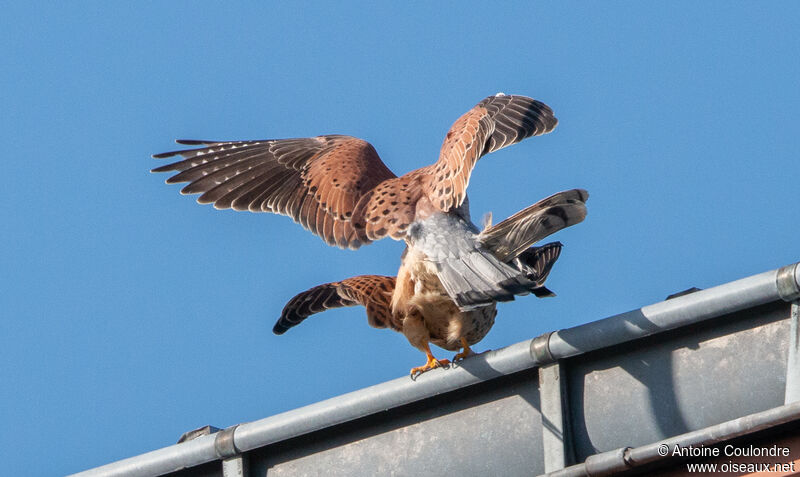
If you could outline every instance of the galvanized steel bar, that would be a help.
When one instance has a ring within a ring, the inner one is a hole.
[[[791,265],[671,299],[602,320],[555,332],[550,337],[547,343],[547,350],[554,359],[561,359],[655,334],[659,332],[676,328],[786,298],[786,291],[800,283],[800,268],[795,263]],[[779,271],[785,279],[778,281]]]
[[[134,477],[157,476],[187,468],[189,468],[219,459],[214,448],[215,435],[211,434],[199,437],[189,441],[152,451],[138,456],[125,459],[73,475],[84,477],[95,476],[127,476]]]
[[[470,358],[449,369],[436,369],[423,374],[413,381],[408,377],[400,378],[256,421],[238,425],[232,431],[231,447],[215,440],[217,433],[88,470],[74,475],[83,477],[124,475],[133,477],[160,475],[223,458],[232,449],[241,453],[270,444],[390,409],[423,399],[533,367],[535,363],[530,354],[530,340],[494,351],[489,351]]]
[[[240,425],[236,430],[235,439],[237,448],[245,451],[352,420],[491,379],[533,367],[535,363],[529,353],[530,340],[498,350],[486,352],[461,362],[454,367],[426,372],[413,381],[409,377],[400,378],[257,421]]]
[[[665,458],[659,454],[659,447],[665,443],[669,449],[674,449],[677,444],[684,448],[689,445],[698,446],[710,446],[742,436],[794,421],[800,420],[800,401],[735,419],[716,425],[663,440],[659,442],[631,449],[626,456],[626,460],[632,465],[642,465]]]

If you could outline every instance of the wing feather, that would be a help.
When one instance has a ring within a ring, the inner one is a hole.
[[[356,232],[353,217],[354,210],[360,199],[376,186],[386,180],[397,177],[382,162],[372,146],[365,141],[350,136],[331,135],[308,138],[273,140],[220,142],[197,140],[179,140],[180,144],[203,147],[155,154],[156,159],[180,156],[182,160],[153,169],[153,172],[178,172],[166,182],[171,183],[189,182],[181,191],[186,194],[199,194],[198,203],[214,203],[215,208],[277,213],[289,216],[330,244],[345,248],[356,248],[371,241],[363,232]]]
[[[257,157],[250,157],[232,163],[224,167],[216,168],[217,164],[212,165],[213,169],[210,167],[201,171],[199,167],[191,169],[177,175],[169,180],[176,179],[171,183],[184,182],[190,182],[181,191],[182,194],[192,194],[205,192],[223,183],[227,183],[231,186],[235,186],[237,182],[241,182],[247,174],[258,174],[271,170],[273,165],[269,164],[265,164]],[[191,174],[185,174],[191,172]]]
[[[328,283],[314,287],[293,297],[285,306],[273,329],[274,334],[282,334],[292,327],[300,323],[309,316],[333,308],[361,305],[365,307],[367,311],[368,322],[372,327],[383,328],[389,327],[400,332],[400,323],[393,319],[390,305],[391,297],[395,287],[395,277],[371,275],[365,275],[350,278],[337,282]]]
[[[202,147],[156,154],[156,158],[182,157],[179,161],[156,168],[152,172],[178,172],[166,181],[172,183],[188,182],[181,193],[199,194],[198,203],[214,203],[215,208],[257,212],[270,212],[289,216],[330,244],[345,248],[355,248],[387,236],[400,240],[416,218],[418,201],[425,196],[435,208],[445,212],[463,203],[473,167],[481,156],[531,136],[547,133],[558,123],[549,107],[528,97],[498,94],[485,99],[457,120],[447,134],[437,162],[398,178],[388,169],[368,142],[349,136],[337,135],[275,140],[217,142],[200,140],[178,140],[180,144]]]
[[[438,209],[446,212],[452,208],[460,206],[464,199],[472,170],[480,157],[531,136],[544,134],[553,130],[558,123],[552,111],[547,105],[528,97],[522,96],[498,94],[484,99],[457,120],[449,130],[443,143],[438,161],[428,168],[425,184],[425,194]]]

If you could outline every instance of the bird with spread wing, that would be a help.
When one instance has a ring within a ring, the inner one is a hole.
[[[178,140],[179,144],[201,147],[153,155],[157,158],[180,156],[183,160],[153,169],[153,173],[177,171],[166,183],[189,182],[180,192],[187,194],[199,193],[198,203],[213,203],[215,208],[286,214],[331,245],[354,249],[387,236],[407,243],[397,277],[362,276],[313,288],[290,301],[274,329],[278,335],[311,314],[332,307],[365,304],[371,325],[399,330],[428,357],[425,365],[412,369],[412,375],[445,364],[433,357],[429,342],[447,349],[463,349],[457,358],[471,354],[469,346],[482,338],[494,322],[495,303],[529,293],[548,295],[543,283],[560,250],[560,243],[531,248],[532,242],[584,219],[587,193],[577,188],[550,197],[481,232],[471,221],[466,190],[475,163],[482,156],[532,136],[548,133],[558,124],[549,106],[525,96],[499,94],[483,99],[455,122],[446,135],[438,161],[399,177],[389,171],[369,142],[351,136],[327,135],[308,138],[221,142],[217,141]]]

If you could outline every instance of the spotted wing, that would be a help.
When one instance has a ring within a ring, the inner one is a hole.
[[[417,170],[396,178],[388,179],[371,190],[359,201],[354,214],[354,221],[357,231],[363,234],[362,240],[373,241],[388,236],[396,240],[403,240],[410,225],[416,220],[416,209],[417,203],[423,191],[421,184],[424,176]]]
[[[198,203],[213,203],[215,208],[257,212],[270,212],[289,216],[330,245],[353,249],[370,242],[363,231],[356,230],[352,214],[358,202],[366,193],[385,180],[397,177],[383,164],[375,150],[368,142],[349,136],[330,135],[307,138],[274,140],[226,142],[179,140],[179,144],[203,146],[199,148],[156,154],[155,159],[181,156],[183,160],[153,169],[153,172],[178,171],[166,183],[189,183],[180,191],[184,194],[202,194],[198,199]]]
[[[273,328],[274,334],[282,334],[292,327],[300,323],[309,316],[333,308],[361,305],[366,307],[368,322],[371,326],[378,328],[390,327],[399,331],[399,324],[392,321],[391,306],[391,297],[395,287],[395,277],[371,275],[366,275],[349,278],[339,282],[328,283],[314,287],[293,297],[285,306],[280,317]]]
[[[547,133],[553,130],[558,122],[548,105],[524,96],[498,94],[484,99],[455,122],[447,134],[442,147],[438,161],[427,168],[428,178],[426,185],[426,193],[436,207],[443,211],[459,206],[464,199],[472,170],[479,157],[520,141],[528,137]]]

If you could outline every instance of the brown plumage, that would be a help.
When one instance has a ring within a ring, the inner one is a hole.
[[[363,275],[317,286],[295,296],[285,306],[281,316],[273,329],[274,334],[283,334],[290,328],[299,324],[309,316],[330,309],[350,306],[361,305],[365,307],[367,312],[368,323],[375,328],[390,328],[398,331],[402,331],[402,323],[393,319],[390,305],[395,286],[395,277],[372,275]]]
[[[310,138],[223,142],[190,140],[178,140],[179,144],[203,147],[156,154],[155,159],[182,156],[183,160],[155,168],[153,172],[178,171],[166,183],[188,182],[181,192],[185,194],[202,194],[197,201],[201,203],[213,203],[215,208],[257,212],[271,212],[289,216],[331,245],[354,249],[386,236],[402,241],[411,223],[434,210],[445,212],[462,204],[473,166],[481,156],[531,136],[549,132],[558,124],[551,109],[542,103],[523,96],[497,95],[486,98],[456,121],[448,132],[436,163],[410,172],[399,178],[388,169],[369,142],[351,136],[329,135]]]

